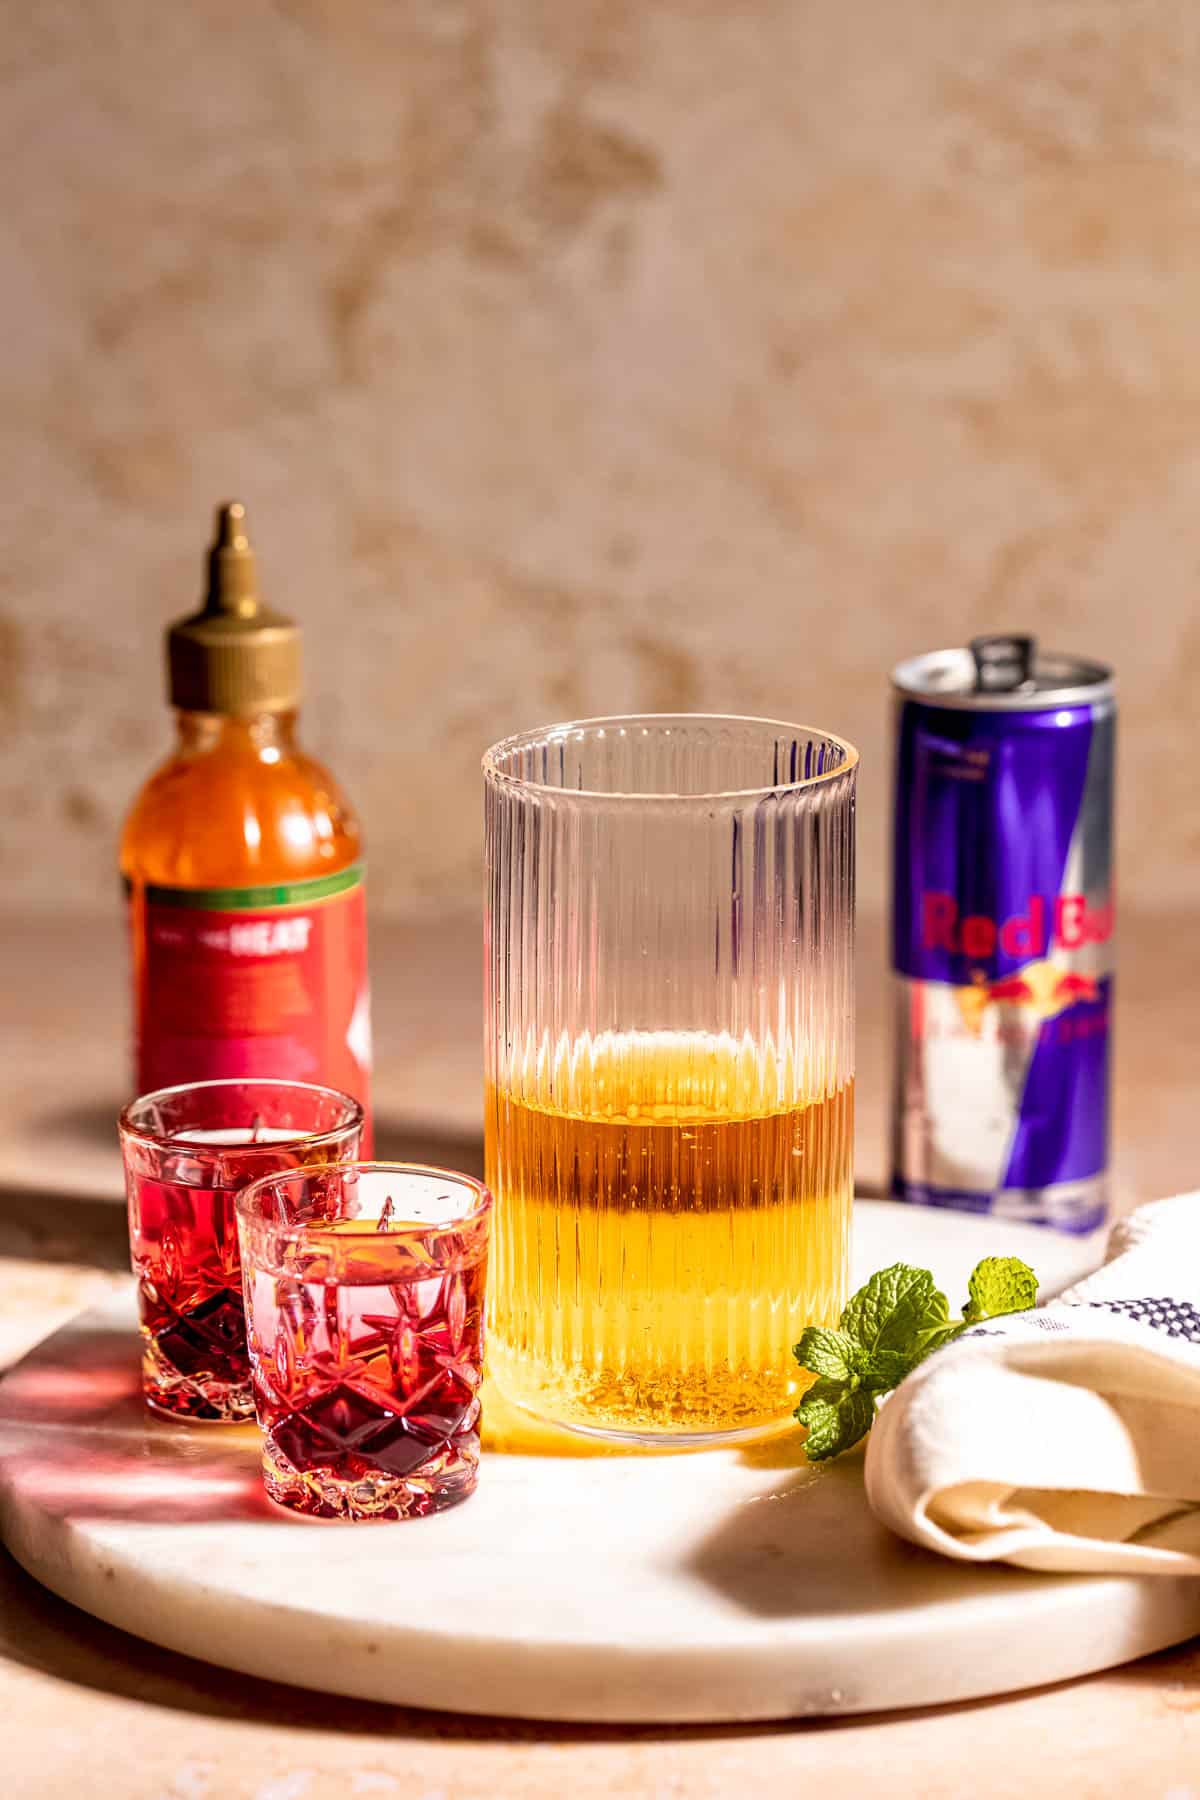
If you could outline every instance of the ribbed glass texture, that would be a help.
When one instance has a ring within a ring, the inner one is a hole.
[[[852,1178],[854,810],[857,752],[833,736],[770,720],[647,715],[564,724],[504,741],[486,755],[486,1175],[496,1202],[489,1366],[508,1396],[539,1415],[585,1430],[654,1441],[696,1441],[760,1431],[788,1418],[800,1387],[791,1347],[805,1323],[834,1321],[845,1299]]]

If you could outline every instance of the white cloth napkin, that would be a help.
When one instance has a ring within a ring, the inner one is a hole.
[[[1200,1192],[1148,1204],[1112,1228],[1104,1266],[1038,1310],[985,1323],[932,1355],[883,1404],[868,1441],[865,1472],[869,1503],[884,1524],[916,1543],[965,1561],[1002,1560],[1038,1570],[1200,1575]]]

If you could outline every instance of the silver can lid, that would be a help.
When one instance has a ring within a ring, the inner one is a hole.
[[[1057,706],[1087,704],[1112,698],[1115,685],[1111,667],[1083,658],[1042,651],[1033,636],[1000,634],[973,639],[968,646],[931,652],[903,661],[892,672],[892,685],[901,695],[956,709],[1010,711],[1040,710]]]

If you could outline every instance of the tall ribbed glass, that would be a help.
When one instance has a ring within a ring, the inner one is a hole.
[[[834,1322],[845,1300],[852,1187],[854,810],[857,752],[831,735],[771,720],[659,715],[567,723],[502,741],[486,755],[486,1167],[496,1205],[489,1368],[507,1395],[530,1411],[578,1429],[654,1442],[711,1440],[760,1431],[788,1419],[801,1384],[791,1348],[805,1323]]]

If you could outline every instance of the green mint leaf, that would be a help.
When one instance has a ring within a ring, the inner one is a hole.
[[[889,1350],[878,1351],[870,1360],[867,1376],[861,1384],[878,1393],[886,1393],[897,1387],[927,1354],[927,1346],[923,1343],[909,1352]]]
[[[913,1360],[912,1367],[916,1366],[935,1350],[959,1336],[964,1330],[969,1322],[964,1319],[951,1321],[948,1325],[926,1336]]]
[[[803,1333],[800,1341],[794,1348],[794,1354],[802,1367],[821,1377],[836,1381],[859,1383],[858,1379],[866,1372],[869,1359],[866,1351],[856,1338],[844,1331],[811,1325]]]
[[[944,1329],[950,1322],[949,1306],[944,1294],[936,1286],[930,1271],[898,1263],[874,1275],[851,1299],[841,1315],[840,1329],[858,1339],[872,1360],[882,1352],[897,1352],[910,1355],[921,1348],[926,1338]]]
[[[1031,1268],[1021,1260],[1013,1257],[994,1257],[985,1259],[978,1264],[969,1280],[969,1299],[963,1310],[964,1324],[971,1324],[983,1319],[1030,1309],[1036,1304],[1037,1278]]]
[[[809,1461],[815,1462],[829,1459],[852,1447],[868,1433],[874,1418],[874,1399],[870,1393],[860,1389],[853,1391],[835,1382],[820,1380],[806,1393],[794,1415],[807,1430],[805,1452]]]
[[[854,1294],[842,1313],[839,1329],[810,1325],[793,1350],[800,1364],[818,1377],[797,1406],[795,1416],[808,1432],[804,1451],[811,1462],[826,1460],[851,1447],[869,1432],[874,1421],[876,1400],[899,1385],[926,1356],[980,1320],[1030,1308],[1036,1303],[1037,1281],[1033,1271],[1017,1258],[991,1258],[979,1262],[969,1281],[969,1298],[960,1320],[951,1319],[946,1297],[936,1286],[931,1272],[899,1263],[879,1272]]]

